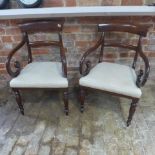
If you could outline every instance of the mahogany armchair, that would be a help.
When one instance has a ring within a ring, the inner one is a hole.
[[[60,20],[62,21],[57,20],[53,21],[48,20],[46,21],[36,21],[20,24],[19,25],[20,29],[23,34],[22,40],[9,54],[7,59],[6,66],[7,71],[12,78],[10,82],[10,86],[15,94],[16,100],[19,107],[21,113],[24,115],[24,109],[21,98],[20,91],[21,89],[34,88],[56,89],[61,89],[63,92],[64,100],[65,114],[68,115],[68,90],[67,69],[67,65],[66,61],[65,52],[63,45],[61,31],[62,33],[63,25],[64,21]],[[46,62],[33,62],[31,48],[35,47],[39,47],[42,46],[52,46],[56,47],[60,49],[60,54],[61,62],[55,62],[57,61],[51,62],[52,61]],[[58,36],[58,41],[39,41],[31,42],[29,38],[29,34],[33,35],[33,33],[37,33],[38,32],[45,32],[56,33]],[[15,70],[13,70],[12,65],[13,57],[20,48],[26,45],[28,54],[27,63],[28,61],[28,63],[22,70],[19,61],[14,61],[14,66]]]
[[[114,95],[131,99],[132,101],[130,108],[127,122],[127,126],[131,125],[131,121],[136,109],[137,104],[142,94],[141,88],[146,82],[148,78],[150,70],[150,67],[148,59],[142,50],[142,38],[147,35],[148,27],[143,25],[118,24],[117,23],[113,24],[98,24],[98,31],[102,33],[100,38],[94,46],[86,51],[83,56],[80,62],[80,72],[82,76],[79,81],[80,88],[80,92],[81,112],[85,111],[84,110],[84,105],[85,95],[86,90],[90,89],[95,90],[99,90]],[[126,65],[114,63],[107,62],[103,61],[103,52],[105,47],[116,47],[123,48],[135,51],[133,62],[131,67]],[[119,42],[119,37],[117,42],[113,42],[106,39],[107,32],[109,33],[114,32],[118,32],[129,33],[133,34],[138,35],[137,43],[136,45],[126,44]],[[91,61],[87,58],[90,54],[95,52],[99,48],[99,58],[98,63],[95,67],[91,68]],[[144,62],[144,69],[140,68],[137,76],[135,70],[138,57],[140,57]]]

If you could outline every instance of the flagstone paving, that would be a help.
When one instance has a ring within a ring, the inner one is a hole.
[[[130,104],[130,100],[126,99],[122,99],[101,93],[89,93],[86,99],[85,111],[82,115],[79,111],[79,104],[75,95],[70,94],[70,102],[69,100],[70,111],[69,116],[65,116],[63,112],[63,103],[61,95],[56,92],[46,92],[42,95],[29,94],[25,92],[29,98],[25,96],[24,102],[25,112],[25,116],[22,116],[19,112],[14,97],[10,96],[5,104],[3,103],[0,108],[0,155],[154,155],[155,153],[155,100],[155,83],[153,82],[143,89],[143,95],[138,107],[132,123],[130,127],[126,127],[126,121]]]

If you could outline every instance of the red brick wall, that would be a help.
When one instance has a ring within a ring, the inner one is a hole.
[[[64,45],[67,50],[66,54],[68,63],[69,71],[69,77],[71,80],[71,84],[73,87],[73,83],[77,83],[78,75],[79,77],[78,69],[79,65],[79,61],[84,51],[92,45],[99,35],[97,32],[96,26],[98,23],[111,22],[119,22],[149,24],[151,27],[148,36],[144,39],[143,43],[143,47],[145,52],[149,57],[152,67],[153,71],[155,52],[155,34],[154,25],[155,17],[83,17],[81,18],[66,18],[64,28],[63,35]],[[1,20],[0,23],[0,72],[1,84],[6,82],[9,78],[6,72],[5,67],[5,62],[8,54],[11,49],[21,40],[21,34],[16,24],[22,20]],[[141,5],[153,2],[154,1],[140,0],[44,0],[43,6],[47,7],[64,6],[78,6],[99,5]],[[34,49],[33,54],[35,60],[40,60],[38,61],[47,60],[55,60],[59,59],[58,52],[53,51],[53,49],[45,48],[38,49],[40,50]],[[109,61],[121,61],[127,63],[132,59],[132,54],[128,51],[114,52],[114,49],[110,49],[110,51],[105,54],[105,59]],[[17,54],[16,59],[19,57],[24,66],[26,62],[26,54],[25,47],[22,51]],[[38,35],[31,39],[48,39],[53,36],[47,35],[38,34]],[[17,5],[13,0],[11,6],[16,9]],[[135,41],[135,37],[132,37],[130,41],[133,42]],[[115,35],[111,38],[117,39]],[[151,76],[153,79],[153,75],[151,72]],[[128,37],[126,34],[126,41]]]

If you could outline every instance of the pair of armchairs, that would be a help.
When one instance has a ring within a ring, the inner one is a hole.
[[[136,109],[137,104],[142,94],[140,87],[144,86],[146,82],[149,75],[150,68],[148,59],[142,51],[142,37],[145,37],[147,35],[148,27],[140,25],[120,24],[98,24],[98,31],[102,34],[100,38],[94,46],[86,51],[83,56],[80,62],[80,72],[82,76],[79,81],[80,88],[80,92],[81,112],[85,111],[84,110],[84,103],[86,91],[90,89],[102,91],[110,94],[128,98],[133,100],[132,101],[129,112],[129,116],[127,122],[127,126],[129,126],[131,122],[133,116]],[[10,82],[10,86],[15,94],[17,103],[21,112],[24,116],[24,110],[21,99],[20,91],[21,89],[32,88],[60,89],[63,91],[65,112],[67,116],[69,111],[68,104],[68,91],[67,68],[67,64],[62,39],[62,34],[63,26],[64,22],[60,21],[37,21],[21,24],[19,26],[23,34],[23,38],[19,45],[12,50],[9,55],[6,65],[7,70],[9,74],[13,77]],[[135,51],[132,67],[115,63],[111,63],[103,61],[103,55],[104,47],[119,47],[124,48]],[[59,48],[60,52],[61,62],[32,62],[32,56],[31,47],[39,47],[42,46],[55,46]],[[138,43],[135,45],[126,44],[118,42],[113,42],[105,39],[105,34],[113,31],[120,32],[126,32],[134,34],[139,36]],[[26,43],[28,54],[28,63],[22,70],[19,62],[17,61],[14,62],[14,66],[17,70],[12,71],[12,59],[15,53]],[[59,37],[59,41],[39,41],[31,42],[29,39],[29,34],[35,33],[40,31],[45,32],[52,32],[57,33]],[[98,63],[95,67],[91,67],[91,61],[87,60],[87,56],[96,51],[99,51],[99,59]],[[135,69],[137,60],[139,55],[144,62],[144,70],[140,69],[137,76]]]

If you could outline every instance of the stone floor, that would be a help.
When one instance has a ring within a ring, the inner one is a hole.
[[[125,122],[127,118],[130,100],[117,98],[109,95],[98,93],[89,93],[86,100],[86,109],[82,115],[79,111],[79,107],[78,102],[75,97],[71,94],[70,101],[70,112],[69,116],[65,116],[63,112],[63,104],[61,96],[55,92],[47,92],[40,96],[36,97],[35,93],[29,94],[30,98],[24,98],[25,116],[22,116],[19,112],[13,96],[10,96],[5,104],[1,105],[0,110],[0,155],[154,155],[155,153],[155,96],[154,94],[155,90],[155,82],[143,88],[143,95],[141,99],[131,126],[127,128]]]

